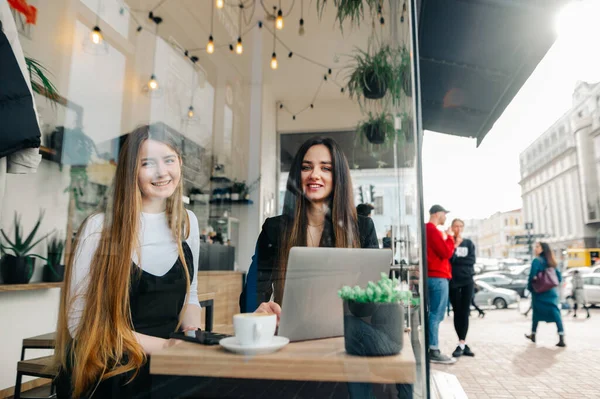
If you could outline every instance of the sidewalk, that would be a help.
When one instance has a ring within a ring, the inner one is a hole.
[[[570,316],[564,316],[567,348],[559,348],[554,345],[558,342],[555,325],[543,323],[538,327],[537,344],[532,343],[524,338],[524,333],[529,333],[531,326],[531,314],[527,319],[514,309],[486,311],[486,316],[483,320],[476,317],[476,311],[472,314],[467,342],[476,355],[474,358],[461,357],[456,364],[448,366],[432,364],[432,370],[439,370],[456,375],[469,398],[481,399],[494,398],[542,398],[546,399],[561,398],[600,398],[600,309],[591,309],[592,318],[588,320],[581,317],[586,312],[581,312],[578,319],[574,319]],[[457,344],[451,313],[440,326],[440,345],[442,350],[450,356]]]

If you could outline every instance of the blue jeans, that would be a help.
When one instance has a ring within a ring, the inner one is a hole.
[[[449,292],[449,281],[444,278],[428,278],[429,311],[429,349],[439,349],[438,342],[439,324],[443,321],[448,304]]]

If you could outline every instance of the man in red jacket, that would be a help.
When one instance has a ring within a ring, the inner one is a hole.
[[[439,324],[443,321],[448,304],[449,292],[449,280],[452,278],[450,261],[455,249],[455,244],[450,230],[448,233],[440,231],[437,227],[445,224],[448,211],[439,205],[434,205],[430,210],[430,219],[426,226],[427,265],[429,306],[429,356],[432,363],[454,364],[456,359],[442,354],[439,348],[438,336],[439,330]]]

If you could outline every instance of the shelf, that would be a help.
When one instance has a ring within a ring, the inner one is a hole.
[[[20,284],[0,284],[0,292],[9,291],[21,291],[36,290],[56,288],[61,288],[63,284],[62,282],[53,283],[43,282],[38,283]]]
[[[237,204],[244,205],[249,205],[253,204],[253,200],[241,200],[221,199],[212,199],[214,200],[210,200],[210,204],[215,205]]]
[[[211,177],[210,180],[211,182],[226,183],[231,183],[231,181],[229,178],[223,177]]]

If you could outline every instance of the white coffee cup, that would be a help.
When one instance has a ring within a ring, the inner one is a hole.
[[[234,315],[233,319],[234,331],[235,336],[241,346],[262,346],[271,342],[275,333],[277,321],[277,317],[275,314],[257,313],[244,313]]]

